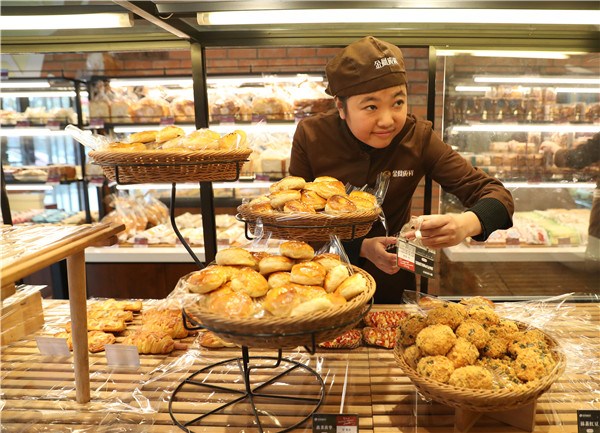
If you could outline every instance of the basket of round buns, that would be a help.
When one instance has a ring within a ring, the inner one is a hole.
[[[186,306],[184,311],[190,322],[210,330],[224,341],[254,348],[315,347],[318,343],[334,339],[356,325],[370,309],[376,283],[369,274],[362,270],[344,263],[336,253],[315,254],[314,250],[309,244],[299,241],[285,241],[280,244],[278,253],[255,252],[235,247],[219,250],[213,264],[182,277],[179,284],[186,292],[198,294],[197,301],[193,306]]]
[[[428,398],[455,408],[476,412],[494,412],[515,409],[532,403],[558,379],[565,369],[565,356],[554,338],[540,330],[524,323],[503,318],[496,313],[494,302],[481,296],[464,299],[459,303],[438,300],[429,306],[425,314],[416,313],[410,314],[401,320],[398,330],[398,341],[393,352],[397,362],[422,395]]]
[[[173,125],[157,130],[148,130],[131,134],[126,142],[113,142],[88,153],[94,163],[100,166],[107,178],[120,184],[219,181],[233,181],[238,179],[241,168],[248,158],[252,151],[246,144],[246,134],[239,129],[225,135],[206,129],[200,129],[187,134],[182,128]]]
[[[288,176],[269,186],[269,194],[258,197],[238,207],[238,219],[242,220],[253,232],[259,220],[262,224],[264,231],[271,232],[274,237],[282,239],[295,239],[305,241],[328,241],[331,235],[336,235],[341,239],[346,240],[364,236],[370,231],[372,225],[379,217],[380,209],[376,196],[366,191],[356,190],[346,194],[346,186],[338,179],[328,176],[321,176],[308,183],[302,177]]]

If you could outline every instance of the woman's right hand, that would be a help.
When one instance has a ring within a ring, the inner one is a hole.
[[[399,268],[397,265],[397,257],[395,253],[391,253],[386,250],[388,246],[396,244],[396,237],[375,237],[373,238],[367,238],[363,240],[360,253],[360,256],[367,259],[377,266],[379,269],[388,274],[394,274],[398,272]]]

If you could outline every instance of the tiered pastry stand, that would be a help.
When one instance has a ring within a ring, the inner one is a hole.
[[[5,255],[0,263],[0,272],[3,286],[13,283],[24,277],[42,269],[63,259],[67,259],[67,268],[69,299],[72,327],[76,398],[77,403],[86,403],[90,401],[89,365],[87,333],[86,291],[85,248],[91,246],[109,245],[117,242],[116,234],[124,229],[123,225],[100,223],[92,225],[68,227],[70,234],[51,242],[36,243],[27,239],[25,230],[21,230],[17,227],[7,231],[3,237],[2,242],[7,248],[13,245],[19,245],[24,252],[17,258]],[[68,230],[62,226],[61,230]]]

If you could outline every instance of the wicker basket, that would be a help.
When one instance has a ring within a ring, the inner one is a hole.
[[[547,391],[550,387],[561,375],[564,371],[566,364],[564,353],[560,350],[555,340],[544,332],[549,347],[555,358],[556,363],[548,375],[527,384],[513,388],[507,388],[491,390],[461,388],[439,382],[419,375],[405,360],[403,354],[404,348],[399,343],[394,350],[394,354],[396,361],[418,390],[426,397],[451,407],[478,412],[496,412],[519,408],[533,402],[542,394]],[[518,323],[521,329],[531,329],[526,324]]]
[[[304,346],[311,347],[321,342],[333,339],[355,326],[369,310],[371,306],[371,300],[375,292],[375,281],[369,274],[354,266],[354,272],[360,272],[365,278],[367,282],[367,290],[338,308],[332,308],[318,312],[309,316],[269,318],[233,318],[204,311],[200,308],[185,307],[186,314],[198,322],[205,328],[213,332],[227,341],[243,346],[255,348],[269,348],[274,349]]]
[[[300,240],[308,242],[315,241],[328,241],[331,235],[336,235],[343,240],[349,240],[364,236],[369,232],[374,222],[378,219],[379,213],[378,209],[363,211],[349,212],[333,216],[329,214],[320,213],[312,214],[307,213],[300,216],[281,212],[254,212],[250,210],[248,205],[240,205],[238,209],[238,219],[244,222],[254,232],[257,220],[261,219],[265,232],[271,232],[275,238]]]
[[[88,154],[96,164],[101,166],[106,177],[110,180],[120,184],[188,182],[233,181],[238,180],[242,165],[243,165],[252,151],[251,149],[242,149],[227,151],[199,151],[193,152],[152,150],[140,152],[126,152],[92,151]]]

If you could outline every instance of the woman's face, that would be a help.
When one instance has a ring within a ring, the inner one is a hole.
[[[374,148],[386,148],[405,125],[407,114],[407,93],[405,84],[388,88],[371,93],[349,96],[345,107],[340,100],[336,98],[336,104],[341,118],[345,119],[353,135],[361,141]]]

